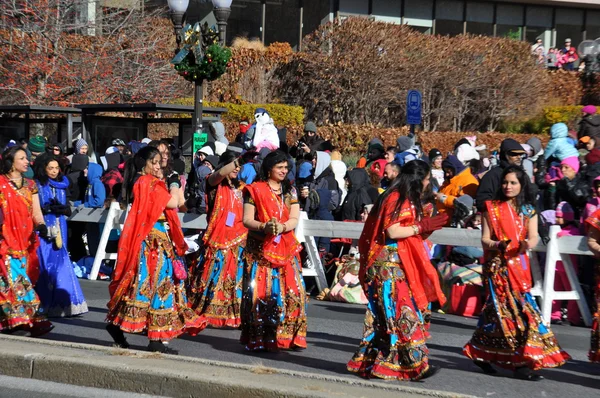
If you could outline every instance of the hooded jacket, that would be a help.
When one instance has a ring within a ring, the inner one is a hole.
[[[507,153],[511,151],[521,150],[522,152],[523,149],[519,143],[513,139],[506,139],[500,144],[499,165],[487,172],[481,180],[478,187],[476,197],[476,206],[479,212],[483,212],[486,210],[485,203],[486,201],[495,199],[501,186],[501,177],[505,168],[509,166],[507,159]],[[537,194],[537,187],[532,183],[531,186],[533,197]]]
[[[579,139],[585,136],[596,137],[600,138],[600,114],[594,115],[587,115],[583,117],[579,123],[578,134],[578,139]]]
[[[405,163],[416,159],[416,154],[410,151],[413,145],[413,141],[410,137],[406,136],[402,136],[397,138],[397,154],[395,155],[394,162],[400,166],[401,168]]]
[[[79,201],[79,202],[83,201],[88,182],[87,178],[83,175],[83,171],[88,167],[89,159],[86,155],[74,155],[70,166],[70,170],[67,176],[70,182],[68,190],[69,200],[74,202]]]
[[[454,209],[454,201],[458,198],[464,195],[468,195],[472,197],[476,197],[479,182],[472,174],[470,168],[464,166],[456,156],[450,155],[448,158],[444,160],[442,167],[446,168],[450,167],[454,169],[456,174],[449,181],[445,181],[443,185],[440,188],[439,192],[441,195],[437,202],[437,208],[440,213],[447,213],[449,217],[448,223],[451,222]]]
[[[89,163],[88,168],[87,181],[88,179],[88,186],[85,195],[83,205],[87,208],[102,208],[106,199],[106,193],[104,185],[101,180],[102,172],[102,168],[99,164],[93,163]],[[82,203],[78,201],[73,204],[77,207]]]
[[[329,154],[325,152],[317,151],[317,161],[314,174],[315,178],[313,182],[309,184],[309,190],[314,191],[319,195],[317,204],[313,199],[314,195],[309,195],[306,202],[305,210],[309,212],[309,218],[314,219],[333,220],[331,213],[339,207],[341,198],[341,192],[332,169],[330,168],[331,158]],[[318,210],[318,214],[314,213]],[[328,210],[329,214],[325,214]]]
[[[568,140],[568,127],[563,123],[557,123],[551,127],[551,136],[552,138],[548,144],[543,157],[548,160],[553,155],[561,161],[569,157],[578,157],[579,155],[577,150]]]
[[[363,205],[373,204],[373,201],[369,189],[377,191],[377,188],[371,187],[368,173],[363,168],[357,168],[347,172],[347,178],[350,184],[347,196],[342,207],[342,220],[346,220],[361,221],[361,213]]]

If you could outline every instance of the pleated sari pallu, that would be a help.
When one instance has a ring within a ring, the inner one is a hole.
[[[47,319],[34,288],[36,282],[39,275],[39,264],[36,250],[39,244],[37,236],[34,231],[33,214],[33,195],[37,194],[37,187],[33,181],[24,178],[22,187],[17,189],[6,176],[0,174],[0,223],[1,227],[0,240],[0,330],[8,330],[20,327],[33,330],[51,329],[51,325]]]
[[[244,256],[245,265],[244,286],[242,305],[241,343],[245,345],[247,350],[254,351],[262,350],[271,351],[294,348],[306,348],[307,321],[306,316],[306,295],[304,283],[301,273],[301,265],[298,257],[301,247],[295,236],[293,231],[288,231],[277,237],[253,232],[249,233]],[[255,206],[256,218],[263,223],[275,216],[281,224],[289,219],[290,206],[298,201],[295,189],[284,198],[274,194],[266,182],[257,182],[245,187],[245,200]]]
[[[108,305],[107,321],[120,327],[124,332],[133,333],[147,332],[149,340],[170,340],[184,333],[197,334],[201,323],[200,319],[188,305],[185,282],[176,278],[174,270],[174,261],[181,261],[187,247],[184,240],[176,210],[166,208],[170,195],[164,183],[153,176],[146,175],[139,178],[134,186],[134,201],[127,217],[119,243],[117,259],[110,288],[111,298]]]
[[[372,212],[369,216],[359,242],[359,247],[361,254],[361,267],[359,276],[368,299],[363,336],[358,349],[347,365],[347,369],[364,377],[375,377],[394,380],[418,380],[429,370],[429,353],[426,343],[428,337],[429,313],[427,309],[430,301],[440,301],[443,305],[445,298],[440,287],[437,272],[430,262],[422,237],[417,235],[395,241],[385,238],[385,230],[396,223],[405,226],[415,225],[415,209],[407,200],[397,212],[396,203],[399,199],[397,193],[392,193],[384,201],[378,214]]]
[[[600,363],[600,263],[597,259],[595,269],[595,283],[594,287],[595,311],[593,316],[591,334],[591,342],[588,357],[591,362]],[[596,210],[586,221],[587,228],[593,228],[600,231],[600,210]]]
[[[248,232],[243,223],[243,201],[241,188],[233,188],[223,182],[216,189],[214,204],[210,215],[207,229],[203,236],[203,253],[197,267],[190,272],[189,297],[191,306],[201,318],[203,327],[208,325],[218,328],[228,327],[237,328],[241,325],[240,311],[242,298],[243,260],[243,254]]]
[[[519,242],[527,238],[527,223],[535,214],[534,207],[527,205],[518,214],[507,201],[489,201],[485,203],[494,240],[512,240],[504,255],[497,252],[485,251],[486,262],[483,267],[484,283],[487,293],[487,297],[475,331],[471,339],[463,349],[463,354],[472,359],[493,363],[500,367],[512,370],[521,367],[528,367],[533,370],[560,366],[570,359],[569,355],[561,349],[550,328],[543,324],[539,307],[530,293],[531,285],[531,274],[528,254],[518,254]]]

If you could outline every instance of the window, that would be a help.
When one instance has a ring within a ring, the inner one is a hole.
[[[394,23],[401,23],[401,1],[377,0],[372,0],[372,16],[377,20]]]
[[[525,39],[532,45],[536,42],[537,39],[541,39],[546,50],[550,47],[551,43],[552,15],[553,11],[552,8],[546,7],[534,7],[528,6],[526,9],[526,35]]]
[[[269,2],[266,4],[265,21],[265,46],[275,42],[288,42],[292,47],[297,49],[299,44],[300,14],[300,10],[296,5],[292,6],[293,2],[289,0],[282,0],[278,2]],[[280,28],[285,25],[285,29]]]
[[[369,10],[368,8],[369,4],[368,0],[339,0],[339,12],[343,14],[358,15],[368,15]]]
[[[490,3],[483,3],[467,2],[467,12],[466,16],[467,24],[467,32],[478,35],[493,35],[493,25],[494,5]]]
[[[600,39],[600,11],[587,11],[586,39],[589,40],[593,40]]]
[[[565,9],[556,8],[556,48],[564,48],[565,41],[568,37],[572,40],[572,44],[576,49],[583,37],[582,33],[583,29],[583,10]],[[588,14],[588,21],[591,22],[593,21]]]
[[[433,11],[433,0],[404,0],[404,22],[410,26],[415,28],[423,33],[431,33],[431,29],[433,25],[432,21]]]
[[[463,17],[464,11],[464,2],[457,0],[439,0],[436,2],[435,29],[435,34],[455,36],[463,33],[464,29]]]
[[[517,5],[511,5],[497,4],[497,30],[496,35],[499,37],[505,37],[520,40],[522,36],[523,19],[524,7]]]

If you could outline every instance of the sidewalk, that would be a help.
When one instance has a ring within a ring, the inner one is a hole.
[[[366,397],[375,396],[383,398],[450,397],[467,397],[463,395],[416,388],[418,383],[407,383],[391,382],[387,384],[375,383],[355,377],[336,377],[263,367],[259,362],[252,366],[180,356],[165,355],[133,350],[125,350],[94,345],[58,342],[11,336],[0,336],[0,373],[10,376],[43,380],[76,385],[174,397],[266,397]]]

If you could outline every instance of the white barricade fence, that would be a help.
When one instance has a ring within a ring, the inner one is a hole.
[[[590,326],[592,320],[589,308],[585,299],[570,257],[571,255],[588,256],[592,255],[588,248],[586,238],[581,236],[557,237],[560,227],[553,225],[550,229],[550,240],[547,245],[539,244],[533,251],[547,253],[543,278],[537,256],[531,254],[530,259],[533,284],[530,294],[540,298],[542,314],[545,323],[549,323],[553,300],[576,300],[585,325]],[[301,212],[295,233],[299,241],[305,245],[308,260],[303,265],[303,277],[315,277],[319,292],[327,286],[327,280],[314,237],[359,239],[363,229],[364,223],[310,220],[305,212]],[[95,280],[103,260],[116,260],[116,253],[106,253],[106,246],[112,229],[123,228],[125,215],[118,203],[113,202],[109,209],[80,209],[70,217],[70,221],[105,223],[89,279]],[[433,233],[429,239],[433,243],[443,245],[481,247],[481,232],[476,230],[444,228]],[[207,225],[206,215],[179,213],[182,228],[204,230]],[[572,290],[559,292],[554,290],[556,267],[557,261],[562,261]]]

